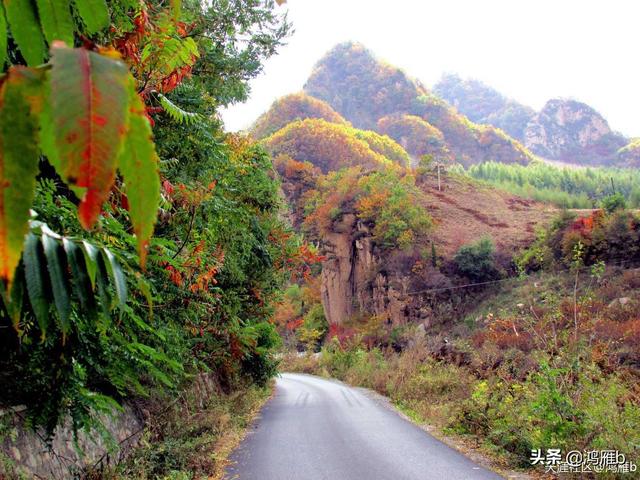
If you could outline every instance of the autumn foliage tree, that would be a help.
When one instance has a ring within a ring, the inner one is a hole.
[[[620,209],[610,212],[595,210],[587,216],[580,216],[567,212],[556,218],[550,227],[539,231],[538,237],[534,243],[517,257],[516,262],[523,271],[534,271],[557,267],[566,268],[573,263],[576,246],[580,245],[582,262],[587,266],[602,262],[627,266],[633,266],[640,262],[640,218],[630,210]]]
[[[378,132],[389,136],[401,145],[408,152],[413,155],[418,157],[427,154],[439,159],[449,159],[451,155],[444,141],[444,136],[439,130],[428,123],[421,118],[414,115],[404,115],[396,114],[383,117],[378,120],[376,128]]]
[[[305,221],[306,226],[322,234],[331,231],[333,224],[347,213],[355,213],[356,217],[372,228],[372,237],[379,247],[389,249],[397,248],[406,249],[423,243],[432,225],[432,221],[425,207],[424,195],[415,185],[415,178],[405,170],[396,167],[377,171],[366,172],[360,167],[352,167],[333,172],[319,179],[317,189],[308,193],[308,201],[305,207],[308,215]]]

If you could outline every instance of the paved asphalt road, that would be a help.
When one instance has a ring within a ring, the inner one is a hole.
[[[360,392],[343,384],[307,375],[283,374],[277,381],[276,395],[264,406],[259,419],[238,449],[231,456],[231,462],[224,479],[255,480],[475,480],[496,480],[502,477],[477,465],[463,455],[434,438],[423,430],[402,418],[388,407]]]

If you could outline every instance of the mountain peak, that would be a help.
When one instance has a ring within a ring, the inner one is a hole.
[[[545,157],[572,162],[589,163],[611,162],[617,151],[625,145],[626,141],[621,135],[613,132],[605,118],[593,108],[582,102],[572,99],[555,98],[548,101],[543,108],[530,122],[524,132],[525,143],[533,152]]]
[[[328,103],[338,112],[359,128],[373,129],[378,118],[400,111],[409,110],[410,105],[421,92],[421,86],[401,70],[380,60],[361,43],[349,42],[339,44],[329,51],[316,65],[304,88],[305,92]]]

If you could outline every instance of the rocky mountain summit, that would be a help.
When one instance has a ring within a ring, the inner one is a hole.
[[[510,135],[522,142],[525,147],[535,154],[545,158],[578,164],[595,165],[609,165],[633,167],[638,165],[635,149],[622,134],[612,131],[606,119],[589,105],[572,99],[553,99],[548,101],[539,113],[532,109],[504,96],[496,90],[479,81],[471,79],[463,79],[456,75],[449,74],[444,76],[434,87],[434,92],[474,122],[492,125],[503,130]]]
[[[612,131],[604,117],[588,105],[574,100],[554,99],[547,102],[543,108],[527,125],[524,131],[524,144],[535,153],[543,157],[576,163],[599,164],[615,163],[618,150],[625,146],[628,141],[620,134]]]

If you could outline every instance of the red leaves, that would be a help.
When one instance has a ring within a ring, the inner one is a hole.
[[[206,248],[206,242],[202,241],[197,244],[189,251],[183,253],[183,259],[181,263],[172,265],[165,263],[164,269],[168,272],[169,280],[177,286],[182,287],[188,284],[188,289],[193,293],[203,293],[207,292],[210,286],[217,284],[216,275],[218,274],[224,263],[225,254],[221,247],[217,247],[212,251]]]
[[[605,215],[603,210],[597,210],[592,212],[589,216],[585,217],[580,217],[575,220],[571,226],[571,230],[580,232],[584,236],[590,236],[594,228],[602,224]]]
[[[51,88],[51,111],[54,124],[58,171],[68,183],[84,191],[79,208],[79,219],[84,228],[90,229],[95,223],[114,182],[119,152],[127,129],[129,96],[128,91],[129,76],[126,67],[120,62],[84,49],[70,49],[55,41],[52,51]]]
[[[135,91],[132,86],[130,93],[130,116],[127,134],[121,154],[119,167],[125,182],[125,189],[129,203],[128,209],[134,232],[136,236],[141,265],[144,267],[149,239],[152,236],[157,214],[157,208],[160,198],[160,186],[157,156],[152,139],[152,131],[148,119],[145,114],[145,108],[141,99]]]
[[[173,193],[174,191],[174,187],[171,183],[170,181],[165,179],[162,183],[163,190],[166,195],[170,197]]]
[[[163,93],[167,93],[173,90],[187,77],[191,75],[192,64],[186,65],[176,69],[172,72],[166,77],[161,80],[160,85],[160,89]],[[197,57],[193,56],[191,62],[195,63]]]
[[[300,317],[286,323],[286,329],[290,331],[294,331],[296,330],[303,325],[304,321],[304,319]]]
[[[134,30],[115,40],[114,44],[118,51],[125,57],[136,77],[144,80],[144,87],[140,93],[145,99],[153,92],[169,92],[174,89],[191,73],[191,69],[199,55],[198,44],[188,35],[193,25],[177,21],[178,16],[167,10],[155,11],[151,19],[144,6],[134,19]]]
[[[181,272],[176,269],[177,268],[171,265],[169,265],[164,268],[168,272],[170,281],[176,285],[176,286],[181,287],[183,284],[183,277]]]

